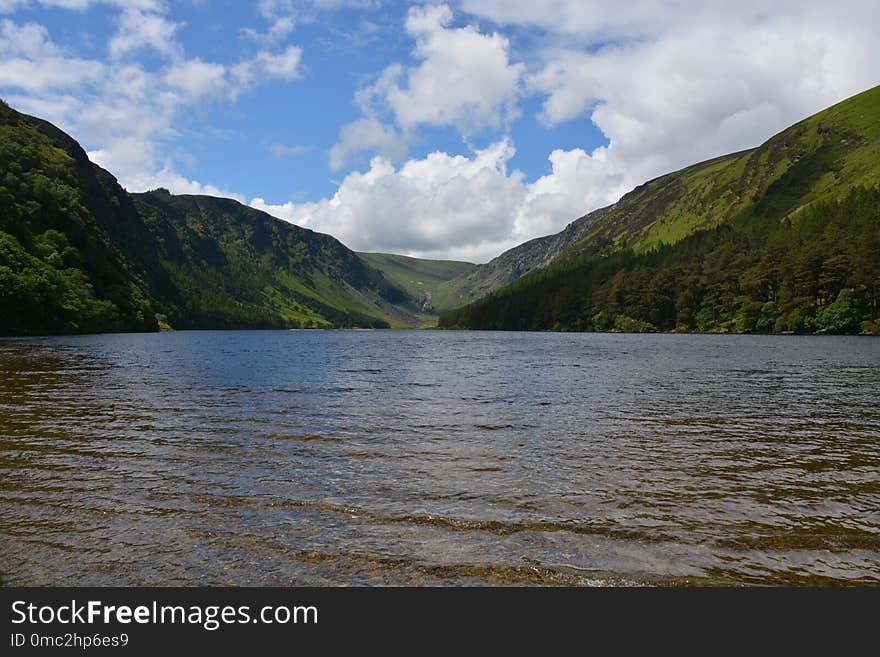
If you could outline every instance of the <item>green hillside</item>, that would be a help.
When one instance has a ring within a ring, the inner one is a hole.
[[[377,253],[359,253],[358,255],[384,274],[392,282],[409,293],[418,303],[423,312],[427,316],[436,318],[436,311],[442,311],[453,307],[442,293],[438,293],[444,283],[475,269],[476,265],[465,262],[442,260],[429,260],[391,254]]]
[[[0,335],[112,331],[150,331],[167,325],[180,328],[382,327],[419,324],[417,301],[332,237],[299,228],[231,200],[191,196],[173,196],[162,190],[140,195],[127,194],[110,174],[89,161],[83,149],[71,138],[47,122],[21,114],[0,103]]]
[[[640,252],[677,241],[694,232],[716,226],[755,209],[759,201],[766,215],[780,217],[816,200],[834,198],[853,185],[877,185],[878,137],[877,115],[880,93],[874,88],[794,125],[757,148],[716,158],[661,177],[637,187],[618,202],[572,221],[562,232],[532,240],[507,251],[491,261],[444,284],[440,290],[454,306],[465,305],[554,262],[573,255],[608,253],[627,248]]]
[[[765,218],[778,220],[817,200],[836,198],[852,186],[880,184],[880,87],[876,87],[825,110],[781,132],[757,148],[707,161],[651,181],[635,189],[610,208],[592,228],[562,254],[594,253],[629,247],[640,253],[660,245],[674,243],[696,231],[716,226],[741,216],[758,213]]]
[[[440,319],[443,327],[584,330],[649,330],[801,332],[876,332],[877,291],[880,286],[880,243],[878,239],[880,167],[880,87],[870,90],[796,124],[755,149],[702,163],[644,184],[612,206],[584,218],[582,236],[566,244],[548,266]]]

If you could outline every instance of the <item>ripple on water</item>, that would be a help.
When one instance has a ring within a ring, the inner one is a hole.
[[[9,584],[469,584],[608,585],[631,584],[880,584],[880,340],[852,338],[419,332],[278,331],[96,336],[0,341],[0,573]]]

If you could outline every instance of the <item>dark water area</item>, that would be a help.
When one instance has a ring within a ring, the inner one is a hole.
[[[0,341],[0,577],[5,584],[97,585],[650,584],[880,584],[880,339],[844,337],[409,332],[279,331],[109,335]]]

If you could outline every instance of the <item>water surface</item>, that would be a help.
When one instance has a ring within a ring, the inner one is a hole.
[[[0,341],[0,576],[5,584],[101,585],[502,584],[880,584],[880,340],[870,338],[427,332],[276,331],[109,335]]]

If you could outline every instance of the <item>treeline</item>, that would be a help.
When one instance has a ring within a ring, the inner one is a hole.
[[[880,333],[880,187],[855,187],[842,199],[816,203],[781,220],[754,214],[690,236],[675,244],[642,254],[624,251],[605,256],[570,259],[536,272],[477,302],[443,315],[439,325],[444,328],[647,332],[654,331],[764,333]]]

